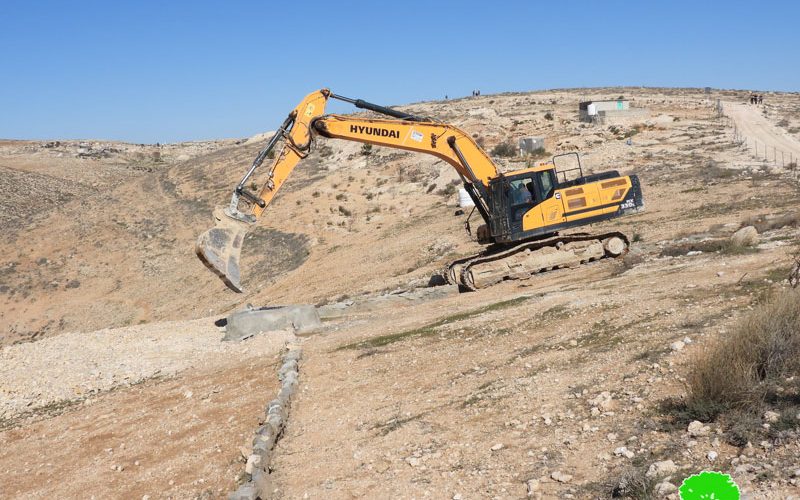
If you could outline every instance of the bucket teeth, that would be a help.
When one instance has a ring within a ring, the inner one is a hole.
[[[200,235],[196,243],[195,251],[197,255],[204,264],[222,279],[227,286],[237,292],[242,293],[239,261],[242,244],[247,230],[247,223],[236,221],[223,214],[221,209],[217,209],[214,213],[216,223],[214,227]]]

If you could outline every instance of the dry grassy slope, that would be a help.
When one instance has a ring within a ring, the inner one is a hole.
[[[96,328],[222,312],[245,302],[320,301],[422,281],[449,257],[477,250],[461,229],[462,220],[452,216],[452,199],[436,193],[456,177],[450,166],[431,158],[379,148],[369,159],[359,155],[359,144],[325,141],[331,149],[301,164],[247,244],[243,261],[244,283],[250,295],[233,295],[199,265],[191,250],[197,234],[207,227],[213,205],[226,203],[229,191],[258,150],[259,143],[237,144],[230,142],[172,145],[162,151],[165,162],[153,162],[152,149],[118,144],[107,146],[120,150],[100,159],[73,158],[78,143],[45,148],[41,143],[4,143],[0,166],[29,175],[32,196],[41,185],[58,204],[43,211],[39,197],[21,203],[27,213],[40,213],[15,238],[2,242],[2,296],[4,343],[70,330]],[[629,172],[668,158],[656,152],[649,159],[617,140],[606,130],[583,128],[575,123],[577,101],[585,96],[600,97],[626,93],[658,114],[660,109],[684,112],[684,122],[664,122],[665,134],[675,128],[690,133],[691,119],[705,103],[701,96],[660,89],[600,89],[500,95],[411,105],[406,109],[455,123],[473,134],[489,149],[502,139],[544,134],[555,151],[579,149],[587,152],[586,162],[594,169],[613,167]],[[8,176],[3,191],[7,200],[17,200],[18,177]],[[20,223],[20,216],[7,202],[4,215]],[[545,120],[546,111],[555,115],[555,120]],[[294,273],[284,274],[302,263]]]
[[[10,238],[3,242],[2,295],[4,343],[61,331],[134,323],[171,315],[170,308],[180,296],[170,292],[181,269],[163,272],[166,281],[155,278],[181,251],[173,245],[184,234],[189,238],[186,221],[191,212],[170,190],[164,179],[172,159],[158,163],[140,152],[115,154],[112,158],[78,159],[70,148],[58,153],[40,146],[31,154],[24,153],[34,145],[9,145],[0,159],[0,165],[17,173],[17,177],[3,178],[3,193],[17,192],[22,214],[35,214],[29,219],[17,216]],[[18,177],[25,178],[24,182],[16,183]],[[189,152],[197,146],[186,146]],[[36,196],[44,191],[44,199]],[[58,203],[47,204],[50,198]]]

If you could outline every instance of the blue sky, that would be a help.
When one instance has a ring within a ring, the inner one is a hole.
[[[260,1],[63,2],[1,0],[0,7],[0,138],[93,138],[155,143],[246,136],[275,128],[304,95],[325,86],[340,94],[388,105],[471,94],[471,89],[480,89],[483,94],[553,88],[608,86],[681,86],[800,91],[800,3],[793,1],[728,2],[640,1],[481,2],[463,1]]]

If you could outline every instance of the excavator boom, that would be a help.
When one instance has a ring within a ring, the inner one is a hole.
[[[483,186],[498,173],[491,160],[466,133],[452,126],[443,124],[357,99],[351,99],[331,93],[327,88],[307,95],[291,113],[257,156],[250,168],[237,185],[228,208],[217,208],[214,213],[215,226],[199,236],[195,249],[201,261],[235,291],[241,292],[240,252],[247,230],[263,213],[299,161],[309,154],[314,134],[331,137],[432,154],[450,163],[466,181]],[[323,115],[329,98],[346,101],[358,107],[394,117],[395,120],[368,119],[349,116]],[[249,190],[247,184],[280,139],[284,139],[282,147],[275,156],[266,178],[257,194]],[[239,207],[242,200],[250,203],[249,213],[241,212]]]

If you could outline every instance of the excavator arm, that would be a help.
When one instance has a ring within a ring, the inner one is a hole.
[[[489,181],[498,175],[498,170],[486,153],[476,144],[468,134],[456,127],[373,104],[336,95],[325,88],[307,95],[292,112],[262,150],[234,190],[229,207],[214,211],[215,226],[201,235],[196,243],[196,253],[206,266],[216,273],[234,291],[241,292],[239,258],[244,237],[248,229],[263,213],[297,164],[311,152],[312,143],[315,135],[431,154],[451,164],[459,174],[472,195],[481,214],[488,220],[489,209],[487,203]],[[331,98],[346,101],[360,108],[390,116],[396,119],[369,119],[360,117],[324,114],[327,102]],[[275,155],[265,179],[257,193],[248,190],[248,182],[281,139],[284,144]],[[248,206],[250,214],[240,211],[243,200]]]

